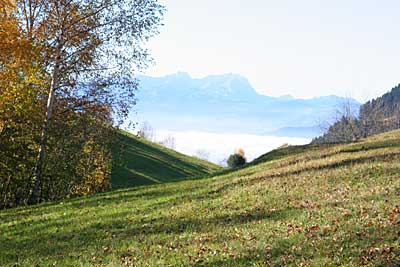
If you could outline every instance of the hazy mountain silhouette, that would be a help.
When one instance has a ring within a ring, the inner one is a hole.
[[[221,132],[230,132],[260,134],[271,134],[284,136],[312,137],[319,134],[319,128],[317,127],[320,122],[333,120],[336,112],[340,105],[347,101],[346,98],[335,96],[327,96],[308,99],[297,99],[288,95],[280,97],[274,97],[258,94],[245,77],[236,74],[214,75],[203,78],[192,78],[188,73],[180,72],[175,74],[159,77],[139,76],[141,87],[138,93],[138,104],[136,109],[139,120],[148,120],[156,129],[177,130],[191,130]],[[350,103],[358,108],[360,103],[353,99],[349,99]]]

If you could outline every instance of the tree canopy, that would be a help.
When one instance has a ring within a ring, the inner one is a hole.
[[[0,203],[0,207],[31,203],[78,194],[84,194],[107,189],[110,164],[111,127],[119,125],[127,116],[130,109],[135,103],[135,90],[139,87],[135,75],[136,71],[146,66],[151,59],[145,47],[146,41],[158,32],[165,8],[154,0],[0,0],[0,144],[1,150],[0,191],[3,198]]]

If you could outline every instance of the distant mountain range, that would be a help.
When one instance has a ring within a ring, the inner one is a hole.
[[[333,120],[340,105],[347,101],[358,110],[360,103],[355,100],[336,96],[327,96],[308,99],[297,99],[290,96],[274,97],[258,94],[244,76],[234,74],[214,75],[199,79],[190,77],[187,73],[180,72],[176,74],[159,77],[140,76],[140,89],[137,94],[138,102],[132,119],[140,121],[147,121],[156,129],[179,131],[195,130],[197,131],[243,133],[267,135],[306,137],[313,137],[320,134],[319,123]]]

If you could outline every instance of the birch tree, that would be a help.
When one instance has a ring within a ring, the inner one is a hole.
[[[109,108],[112,114],[113,123],[117,123],[127,116],[129,107],[135,103],[134,92],[138,85],[134,76],[135,70],[145,67],[148,62],[149,57],[144,45],[147,40],[156,33],[158,28],[161,24],[164,8],[155,0],[15,0],[11,3],[15,6],[15,17],[20,21],[20,27],[28,40],[32,40],[40,50],[41,59],[50,78],[47,96],[45,117],[42,128],[36,164],[34,169],[30,194],[30,202],[37,202],[40,195],[40,185],[43,174],[43,166],[46,155],[46,149],[50,125],[51,125],[55,106],[58,100],[62,98],[68,104],[63,106],[75,112],[81,112],[99,103]]]

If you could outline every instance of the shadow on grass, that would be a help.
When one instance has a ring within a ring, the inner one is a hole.
[[[289,176],[294,175],[301,175],[301,173],[305,173],[315,171],[321,171],[334,169],[344,167],[346,167],[369,162],[389,160],[400,156],[400,152],[394,151],[384,155],[376,156],[367,156],[361,157],[354,159],[346,159],[331,163],[323,164],[317,166],[313,166],[300,168],[292,170],[277,172],[275,168],[275,172],[269,174],[265,174],[261,177],[254,177],[246,179],[242,179],[232,183],[226,184],[209,193],[212,194],[219,194],[234,187],[255,182],[259,180],[266,179],[270,179]]]
[[[239,225],[252,223],[260,220],[283,221],[288,221],[300,215],[302,209],[287,208],[282,210],[272,211],[253,210],[245,213],[229,214],[203,218],[177,218],[173,219],[164,217],[142,219],[136,222],[131,222],[122,218],[128,218],[129,212],[123,212],[94,219],[91,224],[80,227],[77,225],[68,231],[62,230],[52,233],[41,232],[40,228],[36,229],[35,233],[26,233],[25,238],[2,241],[2,259],[5,260],[4,264],[12,264],[25,257],[46,258],[52,258],[67,257],[78,254],[84,251],[88,253],[92,250],[98,251],[100,257],[104,247],[130,242],[134,246],[154,246],[154,236],[162,236],[164,241],[167,234],[170,241],[177,235],[186,232],[199,234],[208,232],[215,227],[234,227]],[[310,261],[316,257],[332,257],[332,255],[345,259],[351,257],[360,262],[366,256],[365,260],[369,260],[377,266],[398,266],[398,257],[387,257],[387,254],[377,253],[371,256],[367,250],[372,247],[382,247],[386,244],[395,243],[397,239],[397,232],[394,226],[365,229],[362,235],[352,229],[341,229],[341,233],[303,232],[298,236],[275,236],[271,241],[269,249],[255,248],[251,250],[246,248],[234,257],[223,259],[211,257],[206,261],[192,265],[197,266],[247,266],[251,263],[262,263],[266,266],[275,263],[290,263],[290,260],[303,260]],[[222,245],[234,240],[234,237],[229,235],[225,235],[211,241]],[[291,250],[293,246],[302,246],[302,253]],[[58,227],[62,225],[54,226],[50,225],[47,227]],[[262,235],[255,238],[262,239]],[[381,236],[387,237],[383,240]],[[393,250],[392,255],[397,252]]]
[[[295,146],[291,146],[284,148],[276,149],[263,155],[240,168],[229,169],[221,170],[205,177],[210,177],[220,175],[226,175],[235,172],[239,170],[244,170],[258,165],[264,163],[281,159],[289,156],[291,157],[307,152],[308,154],[300,158],[296,158],[292,160],[285,161],[284,164],[280,165],[281,168],[300,162],[305,159],[309,160],[318,159],[322,159],[343,153],[351,153],[364,152],[386,148],[396,146],[400,146],[400,142],[395,142],[392,140],[384,141],[371,143],[371,144],[363,142],[355,143],[351,146],[334,152],[328,150],[325,154],[317,153],[313,156],[310,157],[309,153],[313,151],[320,151],[324,149],[330,148],[336,146],[333,144],[311,144]],[[258,171],[255,171],[250,173],[246,173],[246,175],[252,175]]]
[[[12,218],[18,213],[21,217],[29,216],[33,210],[40,207],[41,211],[55,212],[66,209],[65,205],[60,207],[60,203],[69,204],[78,208],[82,205],[93,206],[105,205],[116,200],[121,199],[121,201],[132,201],[141,197],[149,197],[149,198],[165,196],[171,194],[171,191],[160,188],[153,189],[148,187],[150,191],[142,192],[143,187],[132,187],[124,190],[113,191],[94,195],[89,197],[79,197],[68,200],[61,201],[63,200],[45,203],[35,206],[28,206],[16,208],[9,210],[3,210],[0,215],[0,221],[5,222]],[[355,159],[347,159],[339,162],[331,163],[314,167],[301,168],[297,170],[293,170],[279,173],[266,174],[263,179],[282,177],[290,175],[300,175],[302,172],[327,170],[345,166],[349,166],[364,163],[370,161],[375,161],[393,158],[400,155],[398,152],[394,152],[379,156],[362,157]],[[393,141],[383,141],[370,144],[367,148],[365,144],[358,144],[353,147],[347,148],[335,153],[332,153],[328,156],[340,153],[352,153],[383,148],[393,145]],[[217,189],[210,191],[206,197],[223,192],[223,191],[236,186],[246,184],[252,181],[261,179],[256,177],[227,184]],[[194,180],[211,178],[215,176],[224,175],[240,170],[241,169],[225,169],[227,170],[218,171],[213,174],[207,174],[200,177],[194,177],[189,180]],[[136,195],[133,193],[139,190],[141,193]],[[246,173],[246,175],[251,175],[257,171],[250,173]],[[246,165],[244,169],[248,167],[252,167],[252,165]],[[179,181],[171,181],[175,182]]]
[[[155,183],[145,177],[147,176],[163,182],[174,180],[183,179],[192,176],[196,176],[209,174],[214,169],[218,168],[210,163],[179,154],[178,152],[172,151],[166,152],[166,148],[158,147],[146,143],[146,141],[140,141],[135,138],[120,134],[121,145],[116,146],[113,154],[115,164],[113,168],[111,181],[114,189],[123,188],[129,186],[134,186]],[[187,157],[186,161],[180,157]]]
[[[137,221],[131,221],[127,218],[133,214],[126,211],[105,216],[97,216],[90,219],[91,223],[83,226],[73,225],[76,218],[60,219],[56,219],[51,223],[40,220],[32,222],[28,225],[19,225],[19,230],[13,232],[13,235],[8,235],[12,239],[5,240],[1,238],[2,244],[2,249],[1,253],[7,264],[18,261],[18,257],[31,257],[40,258],[57,257],[62,254],[66,256],[93,249],[98,250],[105,246],[109,246],[113,243],[125,242],[129,241],[140,242],[139,239],[162,234],[173,236],[187,231],[199,233],[208,233],[211,227],[224,227],[250,223],[255,221],[264,220],[285,220],[291,217],[298,215],[300,211],[290,208],[276,211],[269,211],[255,210],[244,213],[230,214],[225,214],[213,217],[199,218],[171,218],[167,217],[149,218],[143,218]],[[231,237],[225,236],[220,242],[226,241]],[[71,227],[67,230],[62,228],[65,226]]]
[[[251,167],[259,164],[264,163],[271,161],[276,160],[289,156],[293,157],[293,156],[307,152],[307,154],[299,158],[294,158],[294,159],[285,161],[284,163],[278,167],[284,167],[306,160],[324,159],[332,156],[344,153],[352,153],[365,152],[398,146],[400,146],[400,141],[391,140],[385,141],[378,141],[371,143],[365,142],[364,139],[356,142],[348,144],[341,144],[342,145],[348,145],[341,149],[333,151],[328,149],[340,144],[312,144],[296,146],[291,146],[284,148],[274,150],[264,155],[263,155],[246,165],[246,167]],[[319,152],[323,151],[323,153],[311,153],[314,151]]]
[[[341,229],[340,232],[324,232],[320,230],[311,232],[306,230],[298,234],[277,237],[269,244],[263,248],[246,249],[238,255],[223,259],[218,258],[196,264],[193,266],[224,266],[229,267],[234,266],[238,267],[257,266],[300,266],[306,262],[311,266],[322,266],[321,259],[335,266],[347,266],[369,266],[396,267],[400,266],[400,252],[396,245],[398,242],[398,229],[392,225],[370,227],[362,226],[362,221],[359,221],[360,225],[357,232],[354,228]]]

